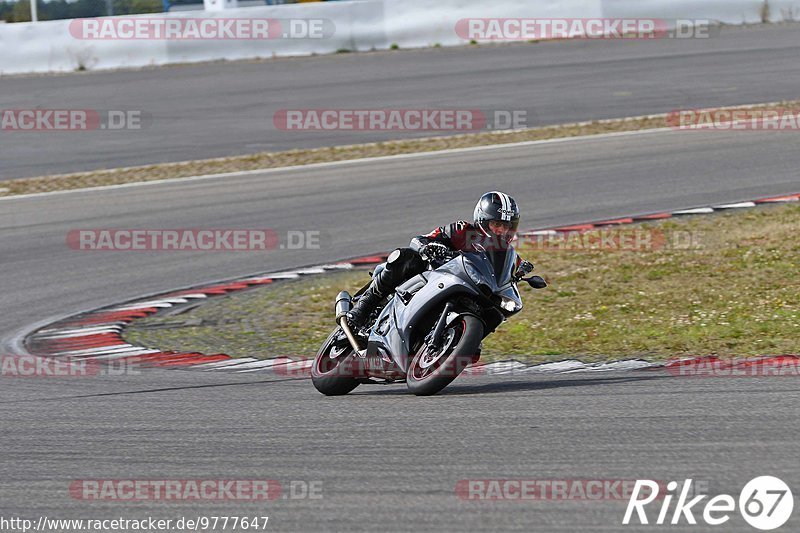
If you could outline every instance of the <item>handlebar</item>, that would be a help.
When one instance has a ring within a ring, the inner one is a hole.
[[[514,276],[514,280],[518,282],[523,279],[526,275],[530,274],[534,270],[534,266],[530,261],[523,260],[520,264]]]

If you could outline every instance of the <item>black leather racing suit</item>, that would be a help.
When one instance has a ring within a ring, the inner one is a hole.
[[[427,262],[419,255],[425,245],[436,242],[443,245],[454,251],[465,251],[474,250],[473,245],[476,241],[483,241],[483,234],[477,230],[474,225],[464,220],[460,220],[445,226],[438,227],[426,235],[415,236],[411,241],[409,248],[401,248],[392,252],[387,260],[386,267],[374,280],[373,286],[382,297],[390,294],[395,288],[410,278],[423,272],[427,269]],[[518,255],[516,259],[518,266],[521,260]]]

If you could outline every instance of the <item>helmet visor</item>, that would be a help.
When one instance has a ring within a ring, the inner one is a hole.
[[[519,223],[519,219],[517,218],[510,221],[492,220],[487,220],[481,221],[479,225],[483,233],[488,240],[484,245],[484,248],[494,246],[504,250],[513,240],[517,233]]]
[[[511,221],[492,220],[486,221],[486,228],[490,234],[502,238],[508,242],[510,242],[515,236],[517,232],[519,223],[519,219],[515,219]]]

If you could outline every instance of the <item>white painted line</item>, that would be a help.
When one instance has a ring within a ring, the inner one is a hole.
[[[157,305],[134,305],[115,308],[110,310],[111,312],[134,311],[143,309],[156,307],[161,309],[168,308],[172,307],[172,304],[161,304]]]
[[[118,326],[123,329],[129,325],[125,321],[116,320],[116,321],[106,322],[100,322],[96,323],[93,327],[104,328],[108,328]]]
[[[489,363],[476,368],[478,368],[477,372],[484,371],[488,374],[504,374],[517,371],[528,366],[518,361],[502,361],[500,362]]]
[[[506,149],[510,148],[576,142],[588,140],[602,140],[621,137],[675,132],[671,127],[649,129],[549,139],[448,149],[428,152],[421,152],[326,162],[292,166],[204,175],[111,185],[95,187],[9,196],[0,197],[0,201],[17,200],[55,195],[114,190],[133,187],[150,186],[159,186],[167,184],[182,183],[214,179],[225,179],[283,172],[306,171],[310,169],[325,168],[395,160],[434,157],[455,154]]]
[[[292,361],[290,358],[289,362],[278,363],[274,363],[270,365],[264,365],[244,370],[240,370],[237,368],[232,369],[242,373],[251,372],[256,372],[278,366],[284,367],[286,374],[307,368],[311,368],[311,365],[315,363],[311,360],[299,361]],[[275,359],[267,359],[267,361],[275,361]]]
[[[94,329],[90,331],[68,331],[66,330],[62,333],[52,333],[43,335],[37,334],[33,338],[40,339],[62,339],[77,338],[101,334],[112,333],[120,333],[122,328],[108,328]]]
[[[740,203],[717,205],[713,206],[713,209],[732,209],[749,208],[756,207],[756,202],[740,202]]]
[[[115,325],[105,325],[69,329],[55,328],[45,329],[41,330],[34,335],[38,337],[41,334],[51,335],[72,334],[84,334],[88,335],[106,331],[117,332],[121,331],[122,327],[122,323],[115,323]]]
[[[200,295],[188,295],[180,297],[165,298],[163,299],[139,302],[128,304],[110,309],[112,311],[123,311],[141,309],[154,307],[163,308],[168,308],[174,305],[188,303],[188,300],[194,298],[207,298],[205,294]]]
[[[633,370],[651,368],[656,368],[664,366],[662,363],[655,363],[642,360],[629,360],[625,361],[618,361],[605,364],[605,367],[617,370]]]
[[[246,372],[271,368],[275,366],[284,366],[293,361],[287,358],[278,358],[254,361],[243,365],[239,365],[231,369],[237,372]]]
[[[152,307],[156,307],[165,308],[170,307],[176,304],[181,304],[189,302],[185,297],[174,297],[172,298],[166,298],[140,302],[136,302],[117,307],[111,309],[111,311],[120,311],[140,309]]]
[[[153,301],[149,302],[144,302],[113,308],[108,311],[114,312],[121,311],[131,311],[139,309],[155,307],[158,308],[169,308],[173,306],[173,304],[168,302],[160,301]]]
[[[209,297],[205,294],[201,293],[193,293],[191,294],[184,294],[179,297],[182,299],[200,299]],[[197,290],[195,289],[190,289],[193,290]]]
[[[87,355],[111,352],[118,349],[131,348],[139,348],[127,343],[122,344],[112,345],[76,350],[53,352],[53,355],[61,357],[80,355]]]
[[[560,373],[585,368],[586,364],[577,360],[566,360],[557,362],[538,364],[525,369],[525,371],[547,373]]]
[[[143,355],[147,355],[155,353],[158,353],[162,350],[152,349],[143,349],[142,349],[123,352],[122,351],[114,353],[105,354],[92,356],[87,358],[93,360],[109,360]]]
[[[698,208],[684,210],[672,212],[672,215],[681,215],[704,214],[709,214],[714,212],[714,209],[711,207],[702,207]]]
[[[128,347],[123,347],[111,349],[103,350],[95,352],[87,353],[73,353],[68,356],[71,358],[79,359],[82,358],[92,358],[96,357],[100,355],[113,354],[126,354],[132,352],[138,351],[142,349],[142,347],[136,346],[130,346]]]
[[[272,274],[265,276],[273,279],[291,279],[298,278],[299,274],[296,272],[290,272],[280,272]]]
[[[658,367],[663,366],[657,363],[652,363],[642,360],[624,360],[622,361],[616,361],[608,363],[595,363],[586,365],[586,368],[573,370],[567,372],[581,372],[585,371],[598,372],[623,371],[635,370]]]
[[[232,359],[224,361],[213,362],[209,363],[205,363],[197,365],[193,365],[189,368],[200,368],[205,371],[213,370],[217,370],[223,368],[234,366],[253,361],[259,361],[255,358],[241,358],[239,359]]]
[[[346,263],[341,263],[327,264],[304,268],[291,271],[285,271],[245,278],[234,280],[234,282],[242,282],[261,281],[269,279],[295,279],[301,275],[320,274],[327,272],[329,270],[335,270],[354,269],[353,264],[344,262]]]
[[[603,139],[616,137],[681,131],[671,127],[629,131],[568,137],[511,143],[487,145],[434,151],[363,158],[266,169],[202,175],[166,179],[59,191],[55,191],[0,197],[0,201],[30,198],[52,195],[109,190],[140,186],[158,186],[164,184],[236,177],[295,170],[302,170],[397,159],[420,157],[433,157],[442,155],[525,146],[531,146],[558,143],[578,142],[589,139]],[[556,125],[562,127],[571,127],[588,125],[593,123],[610,124],[621,122],[628,122],[645,119],[666,118],[670,113],[654,114],[589,121]],[[750,107],[783,105],[785,102],[767,102],[712,108],[716,110],[740,109]],[[504,130],[510,133],[518,133],[530,130],[523,128],[512,130]],[[119,170],[135,168],[136,167],[124,167]],[[498,135],[504,131],[495,131]]]
[[[325,273],[327,269],[321,266],[316,267],[310,267],[296,270],[296,273],[302,275],[307,275],[320,274]]]
[[[321,267],[327,270],[346,269],[353,269],[354,265],[352,263],[344,262],[340,263],[321,265]]]
[[[521,236],[553,236],[558,234],[558,232],[554,230],[537,230],[533,231],[528,231],[520,233]]]

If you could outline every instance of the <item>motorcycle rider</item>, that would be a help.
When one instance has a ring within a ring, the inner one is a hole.
[[[388,256],[385,268],[376,274],[368,288],[347,315],[348,324],[356,331],[360,329],[381,301],[401,284],[412,277],[427,270],[427,261],[441,259],[452,251],[473,251],[480,248],[502,254],[507,253],[518,229],[520,213],[517,203],[510,195],[497,191],[491,191],[481,196],[475,208],[472,223],[462,220],[435,229],[428,234],[415,237],[411,240],[410,247],[396,249]],[[522,259],[517,255],[516,263],[518,268]]]

